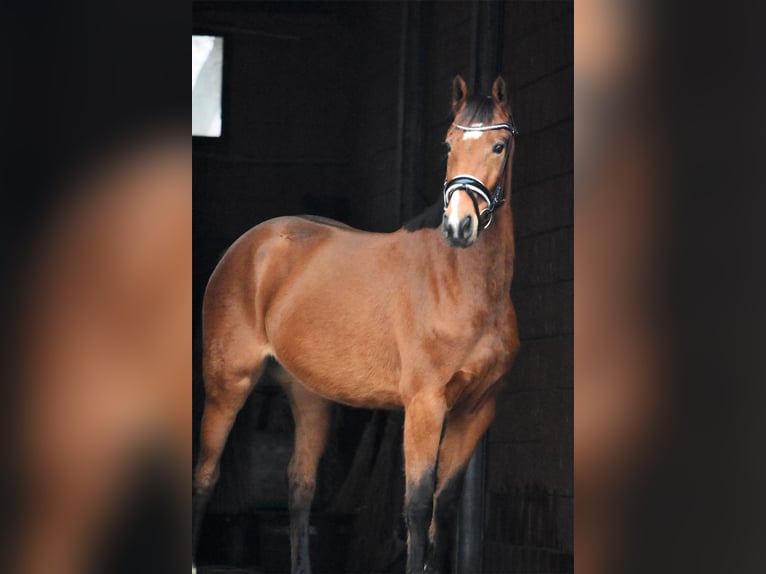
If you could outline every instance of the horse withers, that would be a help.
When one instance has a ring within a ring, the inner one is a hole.
[[[507,198],[510,191],[515,130],[502,77],[494,81],[491,96],[470,96],[465,82],[459,75],[453,82],[454,121],[446,135],[448,154],[441,225],[411,231],[406,228],[387,234],[363,232],[333,221],[311,217],[282,217],[264,222],[248,231],[229,248],[209,279],[203,305],[203,371],[207,398],[201,428],[201,450],[193,485],[193,545],[198,541],[202,515],[218,476],[220,457],[232,425],[271,356],[279,366],[279,378],[289,397],[295,422],[295,448],[288,470],[292,573],[309,573],[309,512],[314,493],[317,467],[328,437],[331,402],[377,409],[405,409],[404,446],[406,485],[407,573],[449,572],[455,536],[456,511],[467,461],[494,417],[497,383],[510,367],[519,346],[515,312],[510,297],[514,252],[512,217]]]

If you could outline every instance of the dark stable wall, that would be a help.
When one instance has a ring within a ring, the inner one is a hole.
[[[205,283],[222,252],[249,227],[274,216],[302,213],[325,214],[366,230],[389,232],[439,198],[447,159],[442,141],[451,120],[450,95],[452,77],[459,72],[470,82],[481,74],[476,59],[487,54],[473,48],[483,35],[481,14],[488,2],[251,3],[215,1],[193,3],[194,32],[224,35],[223,138],[194,138],[194,220],[195,406],[193,434],[196,448],[204,393],[198,368],[201,348],[199,315]],[[518,314],[523,347],[500,396],[497,417],[488,435],[485,492],[483,572],[570,572],[572,560],[572,11],[571,4],[511,2],[494,6],[496,33],[494,66],[507,80],[520,135],[515,156],[512,203],[517,235],[517,257],[512,295]],[[401,571],[405,535],[401,518],[403,491],[400,414],[337,408],[331,442],[320,469],[313,524],[332,555],[312,547],[316,571]],[[233,429],[200,551],[202,561],[280,570],[289,559],[284,532],[286,501],[285,469],[291,452],[292,421],[284,395],[267,379],[257,387]]]
[[[504,5],[504,40],[501,59],[515,118],[521,132],[514,160],[512,205],[516,238],[516,254],[512,298],[517,310],[522,349],[499,397],[496,419],[488,433],[484,565],[485,572],[556,572],[573,570],[573,208],[573,24],[571,3],[518,3]]]

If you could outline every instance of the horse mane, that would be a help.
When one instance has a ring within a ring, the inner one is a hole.
[[[440,197],[438,200],[418,215],[405,222],[402,227],[409,232],[413,232],[422,229],[434,229],[441,226],[443,218],[443,201]]]
[[[469,97],[460,113],[459,117],[454,118],[456,122],[465,125],[470,125],[474,123],[478,123],[489,124],[493,121],[495,104],[490,96],[478,96],[474,95]]]
[[[315,215],[308,214],[298,215],[297,217],[316,223],[341,228],[352,229],[350,226],[344,223],[327,217]]]

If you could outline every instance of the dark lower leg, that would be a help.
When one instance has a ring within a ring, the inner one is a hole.
[[[292,574],[310,574],[309,531],[309,518],[316,482],[317,467],[328,437],[330,417],[330,402],[314,394],[295,381],[289,379],[282,382],[287,388],[295,421],[295,450],[288,470],[291,556]]]
[[[309,547],[309,516],[314,493],[314,484],[308,484],[295,479],[290,479],[289,484],[290,541],[291,545],[291,556],[292,574],[311,574]]]
[[[192,497],[192,565],[196,565],[196,558],[203,520],[206,509],[211,493],[211,489],[193,488]]]
[[[432,552],[429,560],[427,574],[449,574],[452,570],[452,565],[456,539],[456,522],[465,473],[465,466],[449,478],[436,495],[432,529]]]
[[[239,407],[244,400],[242,397],[236,408],[229,408],[223,409],[207,401],[202,422],[200,459],[195,470],[192,494],[192,565],[196,565],[196,558],[203,520],[209,499],[218,480],[220,471],[219,462],[229,433],[236,417]]]
[[[435,508],[431,533],[432,541],[432,551],[429,561],[429,574],[449,574],[454,565],[457,537],[457,520],[467,463],[480,437],[486,430],[494,415],[494,400],[488,400],[474,410],[454,409],[446,425],[438,456],[439,466],[438,487],[435,498]]]
[[[428,534],[433,508],[433,496],[435,485],[435,473],[433,468],[429,468],[417,483],[408,485],[405,506],[405,515],[408,534],[407,555],[407,574],[421,574],[424,569],[426,550],[428,543]]]

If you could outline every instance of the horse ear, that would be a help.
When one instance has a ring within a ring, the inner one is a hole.
[[[495,104],[500,105],[507,105],[507,99],[506,84],[504,80],[501,76],[498,76],[494,82],[492,88],[492,96]]]
[[[453,80],[452,93],[452,107],[456,116],[460,112],[465,105],[468,95],[468,88],[466,82],[459,73]]]

